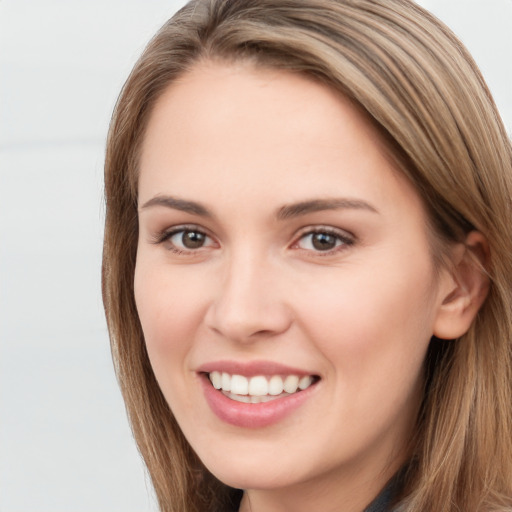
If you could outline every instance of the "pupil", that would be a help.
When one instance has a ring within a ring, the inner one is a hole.
[[[322,251],[330,250],[334,248],[336,244],[336,237],[332,235],[325,233],[317,233],[313,235],[312,243],[315,249]]]
[[[182,237],[182,243],[186,248],[191,249],[199,248],[203,246],[205,240],[205,236],[201,233],[196,232],[192,231],[185,231]]]

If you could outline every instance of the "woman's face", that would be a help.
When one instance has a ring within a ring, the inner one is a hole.
[[[417,193],[394,168],[377,133],[349,102],[322,85],[287,72],[256,69],[248,65],[201,63],[171,85],[157,102],[147,128],[140,160],[139,205],[140,232],[135,277],[135,297],[153,370],[182,431],[205,465],[224,482],[237,488],[269,490],[323,482],[323,487],[356,478],[375,492],[406,458],[405,448],[421,398],[423,362],[446,286],[434,269],[425,212]]]

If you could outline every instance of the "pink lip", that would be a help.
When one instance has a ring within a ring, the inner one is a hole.
[[[262,361],[240,362],[226,360],[222,361],[217,361],[201,365],[196,371],[200,373],[210,373],[214,371],[225,372],[234,375],[242,375],[248,377],[260,375],[296,375],[300,377],[313,374],[310,372],[278,363],[269,361]]]
[[[315,383],[305,390],[264,403],[249,404],[232,400],[213,387],[207,374],[213,371],[223,371],[229,373],[247,376],[264,375],[295,375],[302,376],[311,374],[302,370],[282,365],[278,363],[266,362],[239,363],[223,361],[202,365],[198,371],[205,398],[211,409],[218,418],[227,423],[238,427],[249,428],[261,428],[275,424],[291,414],[312,396],[318,387]]]

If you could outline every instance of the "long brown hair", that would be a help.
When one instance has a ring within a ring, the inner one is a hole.
[[[386,140],[400,168],[417,189],[427,208],[438,248],[436,258],[448,241],[460,241],[469,230],[478,229],[489,242],[490,262],[486,269],[491,283],[489,294],[469,332],[456,341],[433,340],[428,354],[425,394],[413,443],[414,464],[410,465],[400,502],[401,510],[427,512],[510,510],[512,500],[512,148],[487,87],[470,55],[449,29],[411,0],[196,0],[189,3],[164,25],[147,47],[126,82],[115,109],[108,138],[105,170],[106,218],[103,265],[103,295],[115,366],[137,444],[148,468],[162,512],[224,511],[237,505],[237,492],[220,483],[205,470],[179,429],[155,379],[147,355],[134,300],[133,283],[138,233],[137,206],[138,154],[152,107],[166,87],[201,59],[250,60],[259,65],[305,74],[326,84],[359,105]]]

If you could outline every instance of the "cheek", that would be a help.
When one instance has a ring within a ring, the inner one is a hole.
[[[340,270],[337,278],[330,277],[326,282],[320,279],[310,282],[306,299],[299,306],[304,329],[308,331],[309,338],[315,340],[318,349],[330,363],[335,374],[343,380],[343,386],[351,386],[353,392],[366,388],[373,383],[378,387],[385,387],[393,382],[401,386],[408,380],[415,380],[420,372],[432,331],[434,310],[433,305],[430,262],[412,265],[409,271],[404,265],[380,266],[378,271],[373,270],[362,272],[355,269]]]
[[[135,274],[134,287],[136,304],[144,335],[148,352],[155,374],[159,378],[159,369],[181,366],[185,363],[185,358],[194,338],[195,332],[204,314],[204,308],[201,302],[201,295],[192,281],[188,280],[179,272],[172,273],[157,263],[147,263],[143,261],[137,263]]]
[[[135,274],[134,287],[137,308],[143,331],[148,355],[154,375],[165,398],[177,418],[188,418],[190,414],[190,404],[194,400],[191,394],[191,380],[193,373],[190,369],[190,356],[204,312],[201,302],[201,295],[198,291],[198,283],[184,277],[183,272],[170,272],[168,265],[141,260],[137,265]]]
[[[326,386],[333,391],[332,402],[340,404],[335,422],[357,446],[375,447],[386,433],[394,432],[398,437],[407,436],[414,423],[421,398],[423,386],[423,363],[430,339],[429,320],[419,305],[425,305],[425,296],[412,286],[383,289],[378,293],[379,288],[373,280],[374,285],[366,290],[361,286],[350,293],[339,293],[339,288],[334,289],[331,298],[326,292],[311,296],[308,310],[305,304],[303,309],[309,330],[308,336],[315,341],[317,350],[321,352],[330,369],[326,374]],[[358,284],[363,284],[364,280],[359,276]]]

